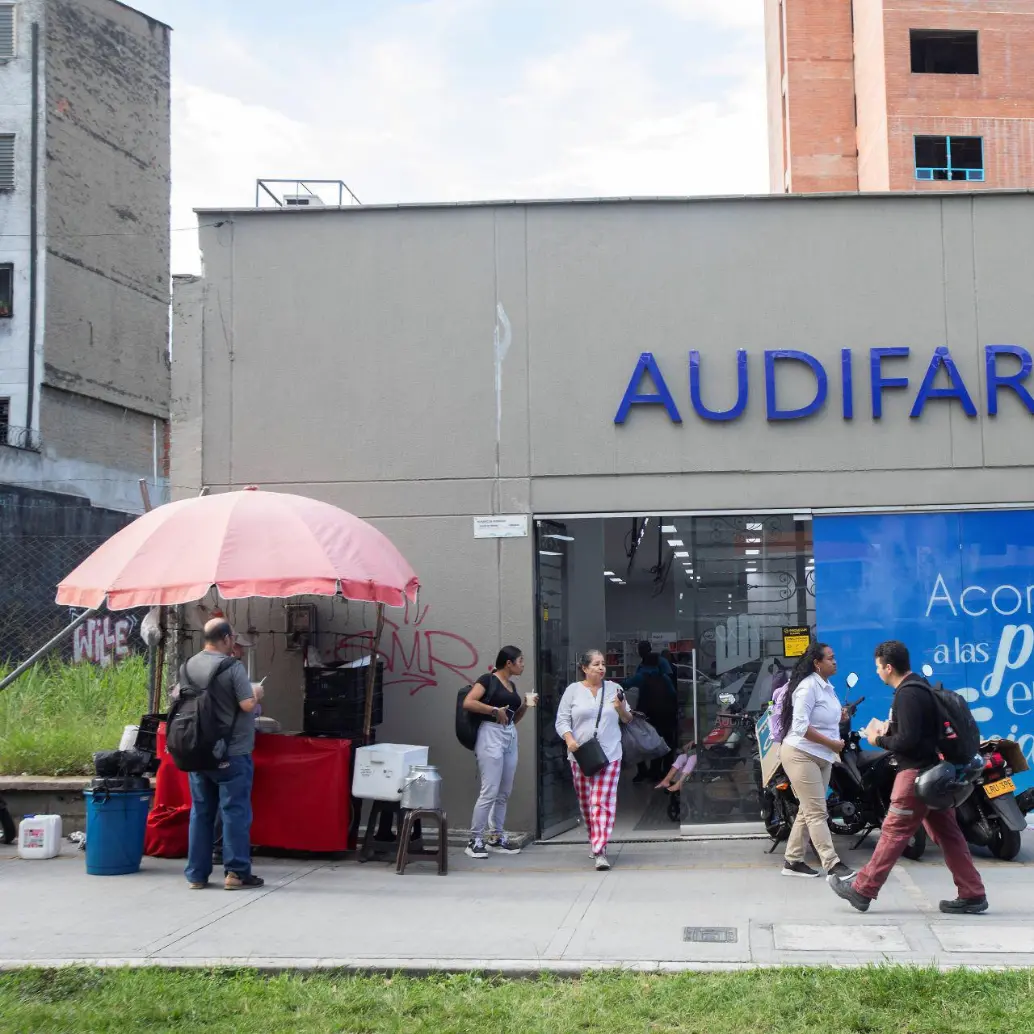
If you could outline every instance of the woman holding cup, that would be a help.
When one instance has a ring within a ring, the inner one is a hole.
[[[490,851],[507,854],[520,854],[520,847],[504,834],[504,825],[509,797],[512,790],[518,757],[518,740],[516,726],[535,702],[535,693],[522,699],[513,681],[523,673],[525,663],[522,651],[514,646],[506,646],[499,651],[494,668],[475,682],[464,700],[464,709],[480,719],[475,749],[481,784],[471,823],[471,835],[464,854],[476,859],[486,859]]]
[[[615,822],[618,784],[622,758],[621,725],[631,722],[633,716],[626,704],[621,686],[605,679],[606,668],[603,653],[595,648],[582,653],[578,666],[584,678],[567,687],[560,701],[555,728],[568,747],[572,773],[581,811],[589,836],[592,859],[597,870],[605,871],[611,868],[607,855],[607,847]]]

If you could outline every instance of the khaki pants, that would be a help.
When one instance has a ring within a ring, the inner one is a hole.
[[[833,845],[832,836],[827,823],[826,795],[832,770],[832,763],[817,758],[797,748],[783,746],[779,759],[799,802],[798,816],[789,836],[785,856],[786,861],[793,863],[803,862],[808,836],[818,853],[822,866],[827,872],[840,861]]]

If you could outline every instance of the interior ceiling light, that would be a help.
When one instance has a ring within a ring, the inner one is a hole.
[[[678,530],[676,526],[672,525],[663,525],[661,528],[661,532],[665,534],[677,534]]]
[[[758,537],[748,537],[744,540],[748,543],[760,543],[762,538]]]
[[[756,556],[760,554],[760,550],[756,549],[747,549],[744,553],[748,556]]]
[[[669,546],[674,547],[680,547],[684,546],[684,542],[679,539],[673,539],[668,541]]]
[[[760,523],[747,523],[745,528],[749,531],[757,531],[759,532],[763,530],[763,525]]]
[[[687,551],[680,552],[675,552],[674,556],[681,559],[684,558],[688,558],[691,554]]]
[[[558,541],[571,542],[575,541],[574,537],[572,536],[561,534],[555,534],[551,533],[542,535],[543,538],[550,539]]]
[[[559,557],[563,556],[563,553],[554,551],[543,550],[539,550],[539,554],[542,556],[546,556]]]
[[[605,570],[604,572],[604,576],[607,577],[613,577],[616,573],[610,570]]]

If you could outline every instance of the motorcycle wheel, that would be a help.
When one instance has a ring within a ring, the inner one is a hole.
[[[910,840],[903,853],[905,857],[911,860],[919,860],[925,852],[927,845],[927,835],[924,827],[921,826]]]
[[[7,808],[0,808],[0,842],[7,844],[13,843],[17,835],[17,827]]]
[[[1011,861],[1019,854],[1021,847],[1021,834],[1013,830],[996,828],[988,846],[993,855],[1003,861]]]

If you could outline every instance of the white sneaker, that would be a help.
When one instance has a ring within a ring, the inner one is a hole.
[[[489,856],[483,841],[481,838],[471,838],[469,841],[464,853],[469,857],[476,859],[487,859]]]
[[[598,871],[607,871],[611,869],[611,864],[608,859],[605,850],[595,856],[595,869]]]

